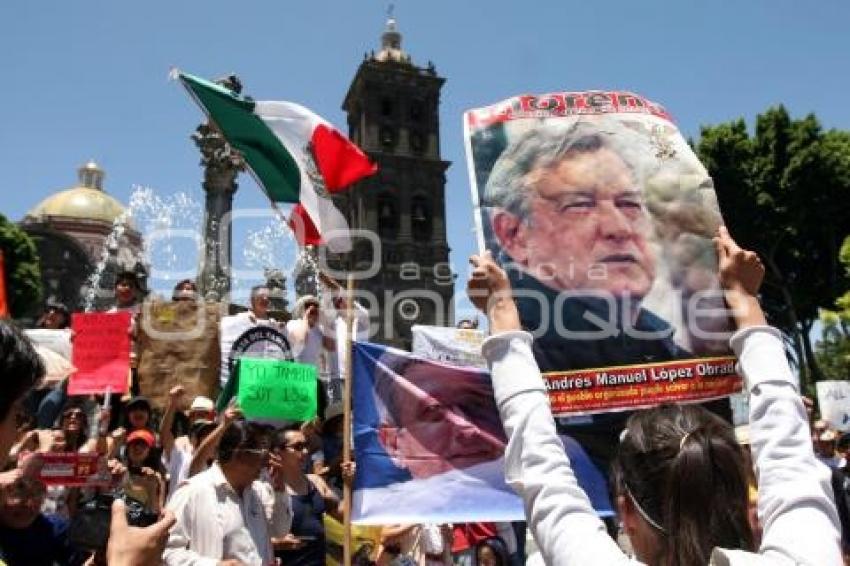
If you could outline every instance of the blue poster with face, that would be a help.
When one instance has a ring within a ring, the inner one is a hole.
[[[419,523],[449,523],[523,520],[522,502],[504,480],[504,449],[507,441],[494,400],[489,372],[475,368],[451,366],[412,355],[407,352],[375,344],[358,342],[354,344],[352,395],[354,452],[358,470],[355,481],[353,515],[356,522],[364,524]],[[605,480],[577,444],[568,444],[567,451],[579,480],[598,513],[603,516],[612,514]]]

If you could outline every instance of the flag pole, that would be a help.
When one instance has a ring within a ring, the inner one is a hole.
[[[354,330],[353,325],[354,308],[353,303],[354,278],[350,273],[348,277],[346,303],[347,308],[346,317],[346,342],[345,347],[346,357],[343,399],[344,412],[343,461],[347,463],[351,461],[352,415],[351,401],[353,356],[352,347]],[[344,528],[344,566],[350,566],[352,557],[352,536],[351,521],[352,499],[352,486],[350,481],[346,481],[343,486]]]

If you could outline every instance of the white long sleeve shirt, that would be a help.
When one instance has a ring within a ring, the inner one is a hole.
[[[336,350],[329,355],[329,370],[332,376],[341,379],[344,375],[347,362],[346,338],[348,329],[347,320],[347,312],[334,310],[333,322]],[[354,310],[352,319],[354,340],[367,340],[369,336],[370,324],[369,313],[367,309],[355,301],[353,304]]]
[[[287,322],[285,328],[286,336],[290,341],[295,359],[298,363],[310,364],[318,367],[323,344],[323,327],[317,324],[311,328],[305,319],[294,319]]]
[[[167,507],[173,511],[177,521],[170,533],[163,557],[163,563],[172,566],[214,566],[223,559],[236,559],[248,566],[266,566],[274,563],[266,509],[266,495],[257,481],[239,495],[228,483],[219,465],[215,463],[207,470],[191,478],[187,484],[176,490]]]
[[[737,550],[715,549],[709,563],[714,566],[785,565],[839,566],[843,564],[839,547],[838,517],[834,506],[829,474],[816,462],[811,445],[803,406],[786,360],[779,332],[769,327],[753,327],[737,332],[732,341],[751,399],[750,405],[752,450],[759,483],[759,517],[764,529],[762,544],[757,554]],[[491,369],[495,397],[509,441],[505,453],[506,482],[523,498],[528,523],[545,563],[558,566],[615,565],[635,565],[610,538],[576,479],[556,432],[545,387],[531,350],[531,335],[520,330],[493,335],[483,343],[482,352]]]

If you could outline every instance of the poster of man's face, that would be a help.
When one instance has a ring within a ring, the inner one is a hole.
[[[463,469],[501,458],[504,452],[506,440],[494,401],[489,376],[481,370],[460,368],[418,360],[398,364],[396,355],[388,355],[376,366],[375,379],[376,402],[380,409],[379,440],[395,464],[409,471],[413,478],[425,478],[456,469]]]
[[[466,114],[468,153],[480,247],[488,249],[511,277],[524,325],[551,356],[537,356],[544,371],[617,366],[726,354],[730,326],[718,285],[716,257],[712,240],[721,219],[711,178],[662,108],[637,97],[639,104],[617,110],[618,93],[561,93],[561,100],[579,101],[572,112],[568,104],[557,111],[539,111],[543,97],[520,97]]]

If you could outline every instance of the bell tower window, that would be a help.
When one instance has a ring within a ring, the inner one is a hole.
[[[381,238],[397,238],[399,227],[399,221],[398,212],[393,198],[389,195],[384,194],[378,198],[378,233]]]
[[[418,241],[428,241],[432,238],[433,230],[432,211],[427,199],[422,196],[417,196],[413,198],[411,208],[411,228],[414,239]]]

